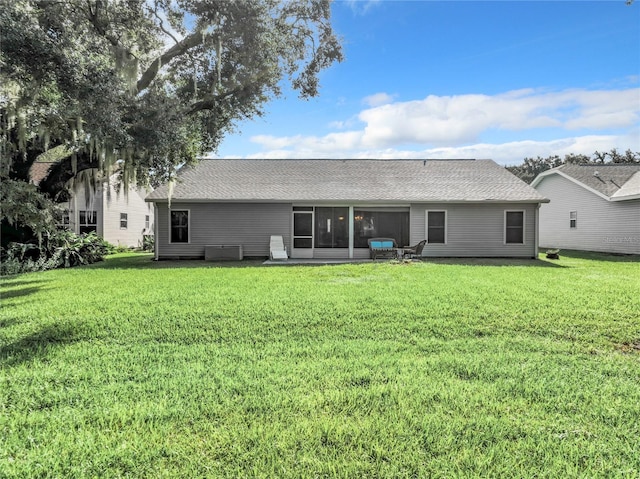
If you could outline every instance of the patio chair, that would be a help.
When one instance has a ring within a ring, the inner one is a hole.
[[[270,258],[273,260],[288,260],[288,255],[286,249],[284,245],[283,238],[282,236],[271,236],[270,241]]]
[[[426,240],[422,240],[414,246],[403,247],[403,256],[406,257],[408,256],[409,258],[420,257],[422,256],[422,252],[426,243]]]

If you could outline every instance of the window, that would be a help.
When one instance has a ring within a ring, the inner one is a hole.
[[[524,244],[524,211],[505,211],[505,244]]]
[[[571,211],[570,214],[570,228],[577,228],[577,211]]]
[[[354,209],[354,248],[369,248],[368,239],[373,238],[393,238],[399,246],[408,245],[409,241],[409,211],[405,208],[379,208]]]
[[[170,243],[189,243],[189,210],[170,210]]]
[[[62,229],[70,229],[70,214],[68,208],[63,210],[58,210],[56,213],[56,224],[57,228]]]
[[[93,232],[97,232],[97,211],[90,211],[80,210],[79,213],[79,232],[80,234]]]
[[[149,230],[150,226],[150,215],[145,215],[144,229]]]
[[[446,244],[446,211],[427,211],[426,239],[428,244]]]
[[[128,214],[126,213],[120,213],[120,228],[123,229],[127,229],[128,225]]]
[[[348,218],[349,208],[345,207],[317,207],[315,210],[315,248],[348,248],[349,244],[349,235]]]

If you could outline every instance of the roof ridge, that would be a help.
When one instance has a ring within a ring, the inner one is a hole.
[[[455,161],[494,161],[490,159],[462,158],[217,158],[203,157],[198,159],[200,161],[280,161],[353,161],[380,161],[384,162],[397,161],[404,161],[408,162],[413,161],[417,162],[424,161],[436,161],[440,162]]]

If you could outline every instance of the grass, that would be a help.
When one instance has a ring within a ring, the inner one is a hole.
[[[147,254],[120,254],[92,266],[5,278],[1,285],[0,338],[0,477],[640,477],[640,263],[637,258],[561,253],[561,260],[437,260],[411,265],[386,263],[305,267],[259,267],[256,262],[231,265],[196,262],[153,262]]]

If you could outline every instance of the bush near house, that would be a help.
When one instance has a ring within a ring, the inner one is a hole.
[[[67,268],[80,265],[91,264],[103,260],[113,247],[106,242],[94,232],[78,235],[68,230],[60,230],[45,236],[40,244],[14,242],[9,244],[7,250],[2,252],[2,259],[0,267],[0,274],[7,275],[29,272],[42,271],[59,268]]]
[[[640,434],[640,295],[640,265],[638,258],[565,252],[554,260],[481,260],[436,260],[410,264],[386,263],[305,267],[259,267],[259,263],[216,264],[199,261],[154,262],[149,254],[118,254],[92,265],[22,275],[3,280],[0,314],[0,475],[9,478],[54,477],[280,477],[563,477],[640,477],[638,441]]]

